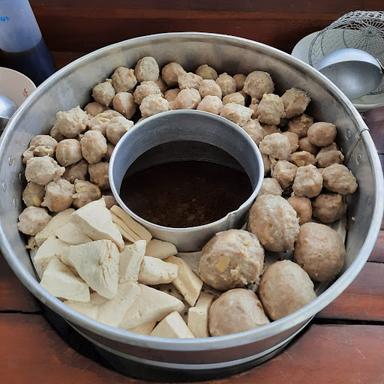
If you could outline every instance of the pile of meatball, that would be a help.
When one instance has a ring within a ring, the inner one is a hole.
[[[120,65],[106,80],[95,85],[91,91],[92,101],[83,107],[58,112],[53,126],[48,134],[35,136],[23,156],[27,183],[22,198],[26,207],[20,215],[18,225],[19,230],[30,237],[28,247],[33,248],[33,236],[43,228],[53,215],[70,207],[79,208],[103,196],[110,205],[116,204],[109,192],[108,173],[108,161],[117,142],[137,121],[162,112],[179,109],[195,109],[219,115],[239,125],[259,147],[264,161],[265,177],[259,194],[249,213],[247,230],[230,230],[216,234],[203,248],[198,270],[199,278],[221,295],[210,307],[209,328],[212,336],[242,331],[262,325],[290,314],[316,298],[314,282],[331,282],[342,270],[346,253],[342,238],[330,225],[341,219],[346,213],[346,196],[354,193],[358,187],[355,177],[343,163],[344,156],[337,144],[337,127],[331,122],[315,121],[306,111],[311,99],[304,90],[293,88],[287,90],[281,95],[274,93],[275,86],[270,73],[256,70],[248,74],[219,73],[206,63],[190,72],[174,61],[160,68],[154,57],[142,57],[132,69]],[[269,256],[278,254],[281,259],[268,264]]]

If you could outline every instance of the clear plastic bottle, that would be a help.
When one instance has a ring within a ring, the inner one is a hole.
[[[52,58],[45,44],[40,30],[28,0],[0,0],[0,66],[8,67],[24,73],[38,85],[48,77],[55,71]]]

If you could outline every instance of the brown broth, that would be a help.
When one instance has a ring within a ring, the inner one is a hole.
[[[178,161],[152,166],[146,169],[138,171],[132,174],[126,173],[122,182],[120,193],[121,198],[130,209],[141,217],[153,223],[175,228],[199,226],[215,221],[223,217],[228,213],[237,209],[252,194],[252,186],[246,173],[229,167],[208,162],[192,160],[193,161]]]

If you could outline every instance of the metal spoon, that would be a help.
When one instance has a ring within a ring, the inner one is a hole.
[[[0,95],[0,133],[2,132],[9,120],[15,112],[17,110],[17,106],[12,100],[7,97],[3,95]]]
[[[332,52],[321,60],[315,67],[326,76],[345,93],[347,97],[353,100],[369,93],[377,88],[382,80],[383,76],[381,63],[374,57],[368,53],[362,50],[350,48],[343,48]]]

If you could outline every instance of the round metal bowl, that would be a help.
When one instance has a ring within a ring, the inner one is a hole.
[[[339,295],[354,279],[365,263],[373,247],[380,228],[384,199],[383,178],[378,156],[366,126],[358,112],[347,98],[326,78],[308,65],[274,48],[245,39],[222,35],[199,33],[170,33],[132,39],[103,48],[79,59],[57,72],[41,85],[18,111],[4,132],[0,147],[0,212],[1,218],[0,231],[1,249],[7,261],[20,280],[41,302],[67,321],[76,330],[103,350],[113,355],[120,366],[132,362],[154,367],[160,370],[193,375],[201,373],[224,372],[232,367],[248,366],[264,360],[284,345],[305,326],[310,319]],[[155,56],[161,66],[170,61],[177,61],[187,69],[194,70],[199,64],[208,63],[221,72],[246,73],[256,69],[270,72],[277,86],[277,92],[294,86],[306,90],[312,99],[309,113],[319,120],[334,122],[338,128],[338,141],[344,152],[347,164],[359,181],[359,190],[349,199],[347,249],[347,258],[343,273],[311,303],[288,316],[265,326],[245,332],[219,337],[200,339],[166,339],[137,335],[124,330],[107,326],[80,315],[49,294],[39,284],[31,264],[24,240],[16,228],[17,218],[22,208],[23,168],[21,156],[32,136],[47,132],[54,120],[56,111],[69,109],[77,105],[84,105],[89,99],[92,86],[109,75],[119,65],[132,66],[140,58],[147,55]],[[135,376],[143,376],[143,371],[131,371]]]

